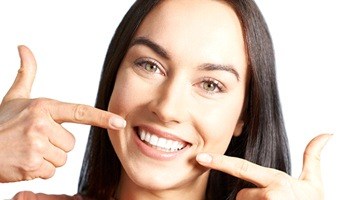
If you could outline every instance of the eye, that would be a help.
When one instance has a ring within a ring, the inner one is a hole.
[[[144,63],[143,67],[144,67],[146,71],[152,72],[156,72],[158,69],[158,68],[155,64],[146,62],[147,63]]]
[[[161,65],[156,61],[153,60],[149,58],[140,58],[135,61],[135,65],[145,71],[149,73],[161,74],[164,75],[164,74],[159,66]]]
[[[200,87],[204,89],[206,92],[211,94],[214,93],[219,93],[223,92],[223,88],[224,86],[218,81],[214,79],[210,78],[205,78],[201,81],[200,86]]]

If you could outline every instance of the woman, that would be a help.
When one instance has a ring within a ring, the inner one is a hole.
[[[133,50],[133,44],[146,44],[146,46],[154,46],[153,42],[149,41],[152,36],[152,40],[162,38],[166,41],[160,43],[167,43],[168,40],[173,41],[176,49],[189,48],[186,44],[199,42],[199,45],[185,53],[192,56],[198,54],[204,58],[212,56],[213,57],[226,53],[228,58],[225,62],[219,64],[233,63],[240,75],[239,86],[243,89],[246,85],[252,88],[236,93],[234,97],[230,99],[230,105],[225,105],[223,109],[233,105],[243,111],[237,114],[228,113],[233,117],[224,116],[219,118],[215,115],[222,116],[223,114],[218,112],[214,114],[216,122],[209,125],[216,129],[219,124],[226,124],[221,118],[228,118],[227,122],[239,127],[241,129],[241,122],[237,122],[238,115],[245,125],[241,135],[241,130],[237,131],[236,136],[231,139],[230,146],[226,152],[226,155],[245,158],[264,166],[276,168],[285,171],[289,172],[289,165],[288,147],[282,122],[277,94],[277,90],[274,82],[269,82],[267,86],[263,87],[266,83],[262,82],[271,79],[267,77],[274,77],[273,66],[273,52],[269,37],[264,22],[256,16],[258,11],[251,3],[233,1],[232,3],[212,2],[214,8],[218,4],[225,4],[225,8],[230,4],[229,10],[233,13],[233,7],[240,18],[233,22],[239,27],[232,27],[238,29],[239,33],[232,33],[221,29],[229,27],[234,16],[208,16],[209,20],[216,20],[221,17],[229,18],[230,21],[226,24],[219,23],[215,28],[213,24],[206,25],[202,18],[199,24],[199,20],[193,19],[194,23],[200,25],[196,26],[189,23],[187,16],[183,17],[187,11],[185,7],[200,9],[201,7],[197,6],[198,2],[192,4],[181,2],[180,5],[185,4],[181,9],[174,11],[170,9],[163,12],[175,12],[174,16],[168,16],[162,13],[158,15],[152,13],[152,8],[157,5],[157,1],[139,1],[134,6],[126,15],[115,35],[108,51],[96,106],[101,109],[107,109],[108,105],[110,111],[120,114],[118,108],[128,106],[126,105],[117,105],[114,111],[112,106],[118,100],[123,102],[128,100],[117,96],[119,94],[128,98],[128,92],[123,89],[124,84],[129,85],[128,78],[120,78],[118,73],[116,81],[114,79],[118,69],[114,66],[124,66],[126,62],[132,62],[129,54],[137,54],[132,52],[126,52]],[[100,194],[106,198],[118,182],[121,175],[119,171],[112,170],[121,168],[118,158],[114,156],[113,148],[109,143],[109,139],[106,134],[100,134],[106,130],[96,128],[92,128],[88,147],[92,152],[86,152],[85,167],[82,171],[81,178],[80,191],[92,195],[103,193],[99,188],[104,188],[106,194]],[[214,182],[209,182],[208,195],[215,194],[213,198],[218,199],[224,198],[231,189],[238,189],[233,192],[233,197],[242,188],[247,187],[247,183],[237,180],[229,179],[222,174],[213,171],[211,179]],[[221,32],[226,32],[229,36],[221,41],[211,44],[214,48],[209,45],[203,47],[205,42],[219,40],[216,38],[205,38],[201,40],[195,38],[200,36],[200,30],[203,33],[209,33],[207,29],[203,30],[202,26],[221,31],[218,33],[211,33],[218,35],[221,39],[225,35]],[[170,18],[181,18],[174,22],[159,22],[160,24],[153,25],[152,22],[164,16]],[[244,44],[238,20],[244,23],[246,37],[250,44]],[[149,94],[150,88],[146,88],[141,91],[134,91],[136,99],[139,92],[143,97],[146,90],[151,97],[157,94]],[[179,27],[180,30],[188,30],[185,33],[179,32],[177,36],[170,27]],[[210,55],[201,55],[197,49],[209,49]],[[209,115],[212,111],[202,107],[198,109],[203,111],[200,115]],[[231,55],[239,55],[242,60],[236,61],[230,61]],[[139,158],[130,159],[130,154],[124,164],[129,165],[138,165],[127,161],[128,160],[139,160]],[[229,42],[233,45],[226,48],[235,50],[225,52],[224,44]],[[176,110],[185,105],[179,105],[175,104],[169,106]],[[238,41],[232,41],[232,35],[238,35]],[[233,85],[238,83],[231,81],[227,81],[226,85]],[[214,104],[207,107],[211,106],[218,111],[220,106]],[[230,141],[232,134],[225,137],[225,142]],[[232,185],[231,188],[223,189],[221,185]],[[102,177],[118,177],[118,179],[109,180]],[[152,29],[153,28],[162,27],[161,31],[157,32]],[[210,63],[209,58],[203,61],[197,61],[195,62]],[[192,67],[191,62],[182,64],[187,67]],[[249,60],[245,55],[246,50],[251,55]],[[251,98],[262,96],[265,94],[263,98],[256,100]],[[114,149],[117,146],[122,146],[122,142],[118,142],[121,144],[114,144]],[[264,53],[262,58],[254,56]],[[179,62],[186,58],[181,58],[173,62]],[[170,170],[166,169],[165,174],[177,169]],[[223,181],[227,182],[224,184],[214,184]],[[161,63],[169,63],[163,58]],[[240,101],[235,100],[240,93]],[[245,108],[243,108],[243,100],[245,96]],[[157,118],[165,118],[160,113]],[[108,152],[108,148],[111,155],[102,155]],[[217,144],[225,147],[229,144]],[[248,69],[248,62],[250,62],[251,69]],[[101,177],[101,180],[96,181],[96,177]],[[219,194],[224,195],[220,198],[216,196]],[[176,5],[168,5],[174,9]],[[183,27],[177,24],[187,24]],[[272,122],[264,121],[270,118]],[[143,56],[148,57],[152,52]],[[258,122],[258,118],[262,118],[262,121]],[[165,176],[164,179],[170,179],[170,177]],[[153,59],[151,59],[149,64],[153,63]],[[210,121],[215,119],[202,119]],[[220,132],[218,130],[211,130],[214,132]],[[168,50],[168,45],[163,48]],[[161,64],[153,64],[156,67]],[[215,76],[221,76],[221,72]],[[161,102],[156,106],[162,106]],[[245,49],[245,47],[252,47],[249,49]],[[164,119],[160,121],[166,121],[169,119]],[[254,37],[255,33],[259,37]],[[235,79],[235,77],[230,77],[230,79]],[[237,110],[237,108],[232,108],[232,110]],[[225,153],[222,149],[220,153]],[[111,157],[116,159],[111,161]],[[136,26],[141,23],[139,28]],[[146,16],[143,22],[143,16]],[[147,51],[143,49],[138,51]],[[116,174],[111,175],[114,171]],[[207,7],[202,9],[210,9]],[[200,15],[198,18],[204,17]],[[249,83],[249,75],[251,79]],[[113,91],[113,83],[115,83]],[[170,87],[167,91],[171,91]],[[110,102],[108,101],[112,95]],[[99,169],[107,169],[102,171]],[[107,144],[100,144],[103,142]]]
[[[94,123],[88,120],[82,122],[104,127],[102,128],[92,127],[80,179],[79,193],[86,197],[98,199],[116,198],[121,199],[176,199],[180,196],[184,199],[259,199],[263,198],[274,199],[322,199],[320,172],[317,156],[325,143],[329,136],[325,135],[316,138],[306,149],[304,169],[299,181],[288,176],[290,165],[288,147],[279,103],[274,70],[274,61],[272,45],[265,23],[255,4],[249,1],[180,1],[137,1],[127,14],[118,28],[109,48],[102,75],[96,107],[103,110],[108,110],[121,116],[128,122],[124,130],[110,128],[108,123]],[[22,193],[16,196],[20,199],[32,194]],[[56,123],[63,120],[56,118]],[[81,119],[80,115],[74,119]]]

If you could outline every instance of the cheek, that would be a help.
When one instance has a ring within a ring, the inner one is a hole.
[[[112,112],[125,118],[126,118],[128,114],[138,103],[139,96],[138,98],[139,93],[136,89],[135,85],[130,79],[123,75],[125,74],[121,74],[117,76],[117,77],[112,94],[111,98],[109,102],[108,111]]]
[[[122,158],[124,154],[121,152],[125,152],[125,149],[127,149],[128,138],[123,134],[128,130],[128,126],[129,122],[133,120],[133,113],[142,102],[142,95],[136,86],[139,85],[128,73],[124,68],[121,68],[118,74],[111,97],[109,102],[108,111],[116,114],[126,119],[127,123],[127,128],[117,131],[108,129],[109,136],[115,150],[119,157]]]
[[[130,102],[128,102],[126,96],[128,92],[125,88],[121,87],[122,88],[115,87],[112,94],[109,104],[108,111],[112,112],[125,118],[127,113],[127,111],[130,105]]]
[[[201,124],[201,130],[204,144],[204,148],[213,152],[220,153],[224,153],[226,150],[232,137],[239,119],[241,113],[243,102],[236,102],[236,104],[225,104],[210,110],[204,115],[202,115]]]

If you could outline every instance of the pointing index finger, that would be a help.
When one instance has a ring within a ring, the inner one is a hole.
[[[55,121],[59,123],[68,122],[91,125],[103,128],[110,129],[123,129],[126,125],[126,121],[121,117],[117,115],[110,112],[95,108],[91,106],[80,104],[76,104],[60,102],[56,102],[50,109],[51,116]]]
[[[254,184],[259,187],[266,187],[273,181],[276,174],[280,174],[284,173],[275,169],[264,167],[240,158],[235,157],[231,157],[223,155],[214,154],[201,153],[197,155],[196,160],[202,165],[214,169],[221,171]]]

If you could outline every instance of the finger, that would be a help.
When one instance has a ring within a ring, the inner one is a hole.
[[[11,199],[14,200],[27,200],[36,199],[36,197],[34,193],[29,191],[23,191],[18,193]]]
[[[282,172],[274,169],[263,167],[243,159],[235,157],[231,157],[223,155],[214,154],[201,153],[197,155],[196,160],[202,165],[214,169],[221,171],[254,184],[259,187],[266,187],[273,181],[275,176],[278,174],[279,176],[285,174]]]
[[[37,176],[35,176],[43,179],[48,179],[52,177],[55,173],[56,168],[51,162],[44,160],[42,164],[38,170],[36,172]]]
[[[67,157],[67,153],[61,149],[53,145],[49,142],[48,143],[46,150],[43,155],[44,159],[49,162],[54,166],[56,167],[60,167],[64,165],[66,163]]]
[[[323,148],[329,140],[331,138],[332,134],[321,134],[312,139],[307,146],[304,153],[303,164],[303,169],[301,174],[300,179],[307,180],[321,181],[321,171],[320,162],[321,152]]]
[[[96,126],[103,128],[110,129],[123,129],[126,125],[126,121],[121,117],[110,112],[98,109],[91,106],[79,104],[75,104],[59,102],[56,102],[50,109],[50,113],[52,118],[58,123],[69,122],[84,124]]]
[[[49,134],[50,135],[48,135],[50,143],[55,146],[61,149],[66,152],[70,152],[74,147],[75,143],[75,138],[72,133],[71,133],[68,131],[63,127],[55,122],[53,122],[51,127],[53,128],[49,130],[47,130]]]
[[[65,195],[51,195],[41,194],[43,193],[36,194],[32,192],[28,191],[24,191],[16,194],[12,199],[13,200],[74,200],[74,197],[72,197]]]
[[[29,98],[33,82],[35,77],[36,71],[36,62],[33,54],[30,49],[23,45],[18,47],[19,54],[21,61],[21,66],[19,70],[16,78],[13,84],[5,96],[3,100],[3,102],[4,102],[17,98]]]
[[[49,195],[40,193],[36,195],[36,200],[73,200],[76,198],[66,195]]]
[[[241,190],[237,193],[236,200],[249,200],[258,199],[262,199],[261,197],[262,189],[260,188],[246,188]]]
[[[262,188],[246,188],[241,190],[237,193],[236,200],[251,200],[270,199],[286,199],[286,193],[281,189]]]

